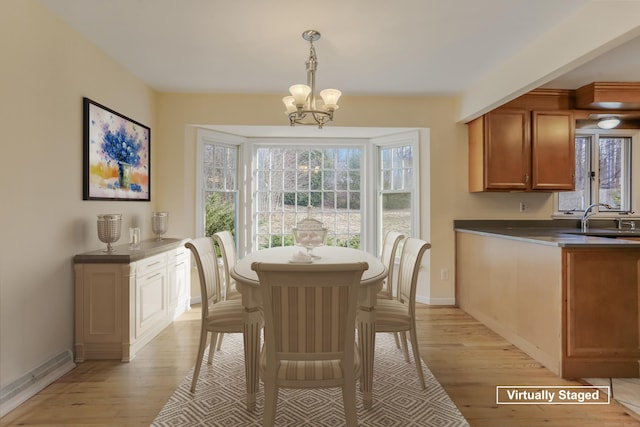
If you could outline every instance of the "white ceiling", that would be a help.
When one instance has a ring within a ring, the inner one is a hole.
[[[292,83],[306,83],[305,62],[309,53],[309,44],[300,37],[303,30],[314,29],[322,32],[322,38],[315,43],[318,58],[317,89],[334,87],[346,94],[375,95],[426,95],[460,93],[531,42],[592,0],[343,0],[308,1],[272,0],[39,0],[48,8],[138,77],[158,91],[285,94]],[[594,81],[640,81],[640,37],[608,54],[606,67],[597,59],[547,84],[547,87],[572,89]]]

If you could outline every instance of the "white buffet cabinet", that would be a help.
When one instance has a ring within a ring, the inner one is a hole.
[[[124,362],[132,360],[138,351],[176,318],[190,308],[190,252],[184,245],[188,240],[166,238],[161,241],[151,240],[141,242],[140,249],[130,250],[128,245],[118,246],[110,253],[100,250],[74,256],[75,280],[75,362],[91,359],[119,359]]]

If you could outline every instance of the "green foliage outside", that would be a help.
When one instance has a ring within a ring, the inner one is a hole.
[[[271,238],[271,247],[289,246],[293,246],[294,244],[294,239],[293,235],[287,235],[283,236],[279,235],[272,235]],[[283,241],[284,238],[284,243]]]
[[[205,230],[206,236],[211,236],[215,233],[220,231],[229,230],[234,234],[234,217],[235,219],[234,204],[230,201],[223,200],[223,199],[220,193],[212,193],[209,197],[206,204],[206,221]]]
[[[322,206],[322,196],[320,192],[314,192],[310,193],[304,192],[288,192],[284,194],[283,201],[285,205],[310,206]]]
[[[343,239],[331,237],[327,238],[327,245],[331,246],[346,247],[357,249],[361,248],[360,247],[360,235],[355,235],[348,239]]]
[[[350,239],[346,239],[333,237],[328,237],[326,244],[329,246],[347,247],[356,249],[360,248],[360,235],[353,235]],[[276,235],[272,235],[270,238],[270,246],[261,246],[261,249],[268,247],[293,246],[295,244],[293,236],[289,234],[284,236]]]

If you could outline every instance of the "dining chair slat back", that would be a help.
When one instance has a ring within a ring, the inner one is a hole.
[[[342,387],[344,410],[348,426],[357,426],[357,417],[355,406],[356,381],[361,371],[360,357],[355,342],[355,323],[360,282],[363,272],[369,268],[366,262],[334,264],[290,264],[254,262],[252,266],[259,278],[263,299],[265,342],[260,358],[260,371],[264,384],[265,403],[263,425],[270,426],[274,425],[279,388],[315,388]]]
[[[397,332],[401,334],[404,353],[408,360],[408,352],[406,334],[408,330],[410,336],[414,360],[422,388],[426,388],[417,341],[415,309],[417,282],[424,254],[432,246],[428,242],[415,238],[409,238],[404,241],[398,272],[398,293],[397,298],[388,300],[384,299],[378,299],[376,309],[376,333],[389,332]]]
[[[381,262],[387,267],[388,273],[383,283],[381,290],[377,293],[377,298],[386,299],[393,299],[397,293],[397,289],[393,288],[396,281],[394,281],[394,274],[397,251],[401,241],[405,238],[404,234],[391,230],[386,233],[383,240],[381,258]],[[393,333],[394,338],[397,348],[401,348],[401,338],[399,333]],[[405,351],[405,358],[408,362],[408,353]]]
[[[226,230],[213,233],[213,239],[218,246],[220,251],[223,268],[223,274],[222,281],[224,285],[224,294],[226,299],[229,299],[239,297],[239,293],[236,291],[235,282],[230,276],[230,272],[237,262],[238,257],[234,239],[232,233],[229,231]]]
[[[382,289],[378,292],[378,297],[383,298],[391,299],[397,291],[393,288],[394,282],[394,270],[397,250],[401,241],[405,238],[404,234],[394,231],[388,231],[385,235],[383,242],[381,257],[381,262],[387,267],[388,273],[387,277],[384,282]]]
[[[218,336],[224,333],[242,333],[244,329],[243,318],[244,309],[240,300],[223,300],[221,291],[217,257],[213,241],[210,237],[201,237],[188,242],[184,245],[191,251],[197,267],[200,286],[202,303],[201,316],[201,333],[195,368],[192,381],[191,392],[195,392],[202,361],[207,342],[208,334],[211,333],[208,363],[212,362]]]

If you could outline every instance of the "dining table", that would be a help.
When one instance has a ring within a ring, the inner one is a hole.
[[[314,256],[310,264],[325,264],[367,262],[369,267],[362,275],[359,291],[358,312],[356,321],[358,342],[362,366],[360,382],[364,407],[369,409],[372,405],[373,370],[375,351],[375,309],[377,296],[388,273],[386,266],[374,255],[362,250],[344,247],[328,246],[315,247],[312,252]],[[244,327],[244,351],[246,386],[247,390],[246,405],[248,410],[254,410],[259,386],[259,355],[261,343],[261,333],[263,324],[261,288],[257,273],[251,269],[252,262],[289,263],[294,261],[294,256],[305,250],[297,246],[285,246],[265,249],[255,251],[240,259],[231,270],[230,274],[236,282],[236,288],[240,292],[244,309],[243,317]]]

